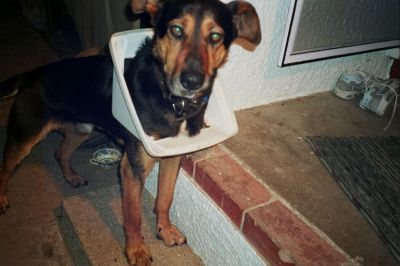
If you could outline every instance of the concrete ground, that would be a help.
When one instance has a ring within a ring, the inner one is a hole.
[[[56,220],[52,212],[61,202],[62,196],[55,187],[48,172],[42,167],[29,165],[18,170],[10,184],[9,189],[10,199],[13,205],[8,214],[0,217],[0,260],[2,265],[73,265],[63,243]],[[0,81],[19,73],[25,72],[58,58],[42,38],[31,28],[18,11],[17,6],[9,1],[2,1],[0,5]],[[0,127],[6,124],[9,107],[12,100],[0,101]],[[4,138],[0,140],[4,144]]]
[[[223,144],[265,184],[286,201],[312,224],[328,236],[331,240],[352,257],[362,257],[365,265],[398,265],[373,228],[356,209],[323,165],[314,154],[304,139],[308,136],[381,136],[400,135],[400,114],[399,109],[389,129],[385,133],[383,130],[389,120],[392,108],[384,117],[379,117],[369,111],[358,107],[358,99],[348,101],[340,99],[329,92],[240,111],[236,113],[239,126],[239,134]]]

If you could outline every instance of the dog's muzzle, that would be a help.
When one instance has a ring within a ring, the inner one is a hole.
[[[194,90],[199,90],[203,85],[205,80],[205,76],[203,73],[197,72],[187,71],[185,71],[181,73],[180,78],[180,82],[185,89],[193,91]]]
[[[164,79],[165,78],[159,69],[156,67],[154,72],[162,93],[164,99],[171,104],[172,108],[176,115],[178,121],[182,121],[192,117],[199,113],[208,102],[209,96],[208,94],[196,97],[191,97],[191,98],[179,96],[173,94]],[[205,80],[205,76],[202,74],[190,72],[182,72],[180,78],[182,87],[185,87],[185,90],[192,92],[200,89],[204,86]]]

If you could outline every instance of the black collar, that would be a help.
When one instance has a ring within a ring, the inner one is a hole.
[[[156,79],[158,83],[162,93],[164,99],[171,104],[172,108],[175,113],[177,121],[181,122],[182,121],[192,117],[198,114],[207,103],[209,98],[208,94],[202,97],[190,99],[188,98],[172,95],[165,82],[164,75],[160,70],[158,66],[156,66],[154,71]]]

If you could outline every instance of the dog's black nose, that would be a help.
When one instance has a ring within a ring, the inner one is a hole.
[[[180,76],[181,83],[184,88],[188,90],[196,90],[200,88],[204,82],[205,76],[203,73],[185,71],[181,73],[181,78]]]

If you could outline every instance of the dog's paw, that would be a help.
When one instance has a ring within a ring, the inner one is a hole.
[[[171,225],[167,227],[159,227],[157,231],[157,236],[164,241],[164,244],[169,247],[171,247],[177,245],[181,245],[185,243],[186,243],[186,239],[184,235],[173,225]]]
[[[0,194],[0,215],[5,214],[7,209],[9,208],[9,203],[7,198],[5,194],[1,193]]]
[[[150,265],[152,261],[152,257],[150,252],[148,248],[145,244],[143,244],[138,247],[133,247],[128,245],[125,250],[125,254],[127,258],[128,264],[131,266],[148,266]]]
[[[86,186],[88,183],[88,181],[84,178],[78,175],[73,175],[68,177],[66,176],[64,177],[66,182],[72,186],[73,188],[77,188],[82,186]]]

